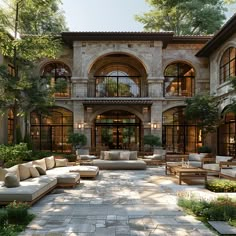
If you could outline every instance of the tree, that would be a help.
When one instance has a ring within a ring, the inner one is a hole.
[[[228,1],[218,0],[146,0],[151,7],[150,11],[141,15],[136,15],[135,18],[138,21],[144,24],[144,30],[149,31],[173,31],[177,35],[197,35],[201,34],[205,35],[215,33],[222,25],[225,19],[225,14],[226,9],[224,4],[225,2],[229,3]]]
[[[0,9],[0,53],[6,57],[11,65],[13,65],[13,73],[8,73],[7,68],[1,67],[0,72],[0,77],[2,88],[0,96],[0,111],[5,112],[9,109],[11,109],[13,113],[13,143],[16,143],[16,135],[18,123],[18,116],[25,113],[22,112],[28,107],[32,108],[38,104],[44,105],[49,103],[42,103],[40,92],[35,91],[40,88],[43,88],[43,93],[50,92],[46,87],[46,84],[42,85],[39,78],[34,81],[35,77],[32,74],[34,63],[43,58],[56,58],[61,48],[61,41],[60,37],[55,37],[59,30],[64,28],[63,23],[60,27],[59,21],[55,20],[52,13],[50,17],[46,18],[43,13],[48,11],[53,12],[57,15],[56,20],[59,16],[55,4],[59,2],[58,0],[43,1],[35,0],[25,0],[21,1],[17,1],[11,1],[11,3],[16,3],[16,8],[10,7],[8,10]],[[30,14],[28,13],[42,15],[41,19],[39,19],[35,16],[33,20],[28,22]],[[9,33],[10,31],[9,26],[14,28],[15,35],[13,36]],[[20,4],[24,4],[20,9],[24,11],[19,14],[19,3]],[[18,31],[24,33],[21,37],[16,36]],[[43,27],[44,20],[48,22],[46,28]],[[40,84],[40,86],[35,86]]]
[[[186,102],[185,115],[186,120],[191,121],[196,124],[199,129],[201,130],[202,134],[202,141],[204,145],[205,143],[206,135],[211,132],[215,131],[217,127],[219,122],[218,107],[218,103],[215,98],[214,96],[208,95],[203,95],[199,94],[189,98],[187,98],[185,102]]]
[[[82,147],[86,145],[87,141],[87,136],[86,138],[85,134],[81,133],[71,133],[68,138],[68,143],[72,144],[74,150],[80,149]]]

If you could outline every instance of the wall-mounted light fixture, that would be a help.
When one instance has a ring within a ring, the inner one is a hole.
[[[84,127],[84,123],[77,123],[77,128],[79,129],[83,129]]]
[[[160,122],[155,122],[151,123],[151,128],[154,129],[160,129],[161,127],[161,126]]]

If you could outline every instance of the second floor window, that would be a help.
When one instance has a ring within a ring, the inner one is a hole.
[[[43,68],[43,69],[41,74],[43,78],[49,78],[50,82],[49,81],[50,85],[51,86],[55,88],[55,97],[70,97],[70,91],[71,81],[70,83],[71,73],[69,67],[65,64],[61,62],[53,62],[48,64]]]
[[[236,76],[236,48],[232,47],[229,47],[224,53],[221,59],[220,68],[220,83],[223,83],[231,77]]]
[[[103,76],[95,76],[95,80],[96,86],[95,85],[96,93],[96,97],[140,97],[140,77],[138,76],[130,76],[125,72],[119,70],[115,70],[108,73],[107,75]]]
[[[184,96],[189,97],[193,96],[194,86],[194,80],[195,76],[194,69],[189,65],[184,63],[178,62],[180,63],[173,63],[167,66],[164,73],[165,78],[164,81],[164,97],[180,96]]]

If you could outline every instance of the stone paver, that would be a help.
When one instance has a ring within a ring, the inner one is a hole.
[[[186,215],[177,205],[177,196],[181,191],[197,193],[201,196],[209,195],[209,199],[213,197],[211,193],[204,189],[203,184],[195,185],[178,185],[175,177],[165,176],[164,171],[164,167],[156,167],[141,171],[101,171],[96,180],[87,180],[82,179],[80,185],[73,189],[56,189],[50,194],[46,196],[38,202],[31,208],[31,212],[36,215],[35,219],[28,225],[26,230],[20,236],[41,235],[89,236],[129,236],[182,235],[216,235],[203,224],[192,216]]]

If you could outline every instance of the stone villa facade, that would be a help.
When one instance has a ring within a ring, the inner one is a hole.
[[[230,76],[236,76],[236,17],[235,15],[213,36],[176,36],[170,32],[65,32],[61,34],[65,49],[57,60],[41,60],[36,69],[41,76],[51,76],[51,84],[62,83],[66,86],[63,91],[55,94],[56,100],[55,107],[51,108],[51,115],[40,115],[33,110],[30,114],[30,133],[35,149],[62,152],[67,152],[71,150],[71,146],[67,142],[69,132],[81,132],[87,135],[88,141],[87,145],[91,151],[98,151],[104,149],[133,149],[141,151],[145,149],[143,142],[144,135],[150,133],[160,135],[163,145],[169,152],[182,153],[196,152],[198,146],[202,146],[201,131],[196,126],[184,119],[185,99],[201,92],[209,91],[220,101],[219,114],[222,118],[222,123],[217,132],[208,139],[216,153],[223,155],[234,154],[235,146],[235,115],[223,112],[230,103],[235,94],[232,90],[228,80]],[[8,130],[1,128],[0,137],[3,143],[7,141],[6,132],[9,140],[11,131],[10,124],[10,117],[7,121],[2,118],[2,128],[8,121]]]

